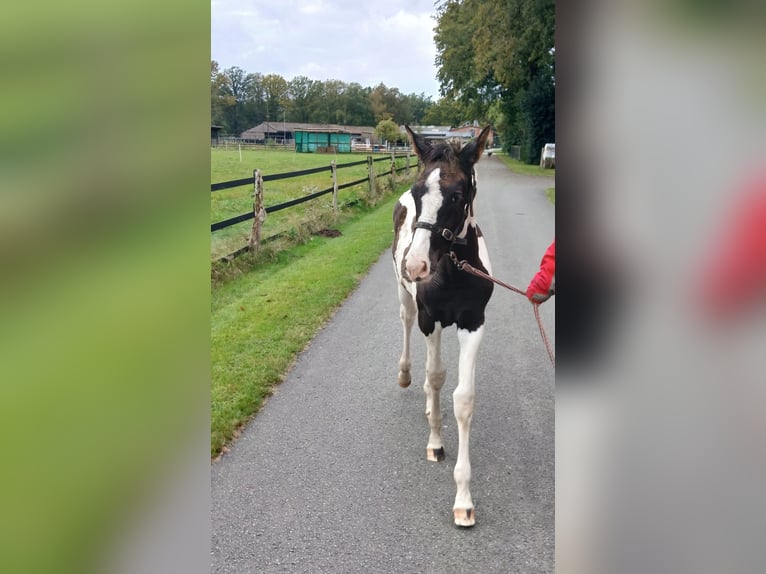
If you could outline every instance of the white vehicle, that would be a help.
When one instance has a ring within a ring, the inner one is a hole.
[[[545,169],[550,168],[555,168],[555,143],[549,143],[544,145],[542,149],[540,163],[540,167]]]

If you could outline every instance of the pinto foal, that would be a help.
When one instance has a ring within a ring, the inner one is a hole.
[[[427,345],[425,395],[430,434],[426,450],[428,461],[442,461],[445,456],[441,433],[440,391],[445,381],[446,371],[441,358],[441,330],[456,323],[460,348],[457,387],[453,393],[454,413],[458,424],[459,445],[454,474],[457,490],[453,511],[455,524],[468,527],[475,525],[475,511],[469,488],[471,473],[469,454],[470,426],[474,408],[474,381],[477,353],[484,332],[485,309],[493,290],[492,283],[459,270],[449,256],[453,251],[459,260],[465,260],[478,269],[491,273],[486,245],[475,219],[476,178],[473,166],[481,157],[491,127],[485,127],[477,138],[461,149],[459,145],[443,143],[431,145],[405,126],[423,168],[412,188],[401,196],[393,212],[395,236],[392,250],[400,304],[400,316],[403,326],[403,350],[399,363],[398,384],[405,388],[411,384],[410,336],[416,316]]]

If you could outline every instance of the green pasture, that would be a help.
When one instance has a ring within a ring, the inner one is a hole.
[[[328,171],[293,178],[264,182],[264,206],[269,207],[332,187],[331,163],[334,159],[338,165],[366,160],[366,154],[311,154],[275,149],[241,149],[241,159],[239,149],[211,148],[211,183],[251,177],[255,169],[260,169],[264,176],[326,166]],[[269,214],[263,227],[262,237],[266,238],[279,234],[290,234],[308,220],[325,217],[332,212],[332,194],[327,194],[317,199]],[[236,188],[211,192],[211,223],[218,222],[253,210],[253,185],[247,185]],[[252,225],[252,219],[212,233],[211,242],[211,257],[216,259],[232,252],[246,244]],[[365,180],[363,184],[338,191],[338,207],[369,199],[369,187]],[[367,164],[337,169],[338,185],[368,177]],[[380,174],[390,174],[391,162],[385,159],[374,163],[375,173]],[[406,157],[396,159],[397,171],[406,166]],[[374,154],[374,159],[389,158],[391,154]],[[389,178],[382,181],[377,180],[377,185],[383,187]],[[413,155],[411,163],[416,162]]]

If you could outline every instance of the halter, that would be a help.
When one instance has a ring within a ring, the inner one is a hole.
[[[415,229],[419,228],[428,230],[434,233],[448,241],[453,245],[466,245],[468,240],[464,237],[458,237],[456,233],[448,229],[426,222],[417,221],[414,225]],[[470,203],[465,206],[466,215],[473,215],[472,203]],[[475,191],[475,173],[472,169],[472,182],[473,188]],[[465,226],[465,221],[462,225]]]
[[[426,222],[417,221],[414,225],[414,228],[419,228],[428,230],[438,235],[453,244],[462,245],[467,245],[467,239],[464,237],[457,237],[455,233],[448,229]]]

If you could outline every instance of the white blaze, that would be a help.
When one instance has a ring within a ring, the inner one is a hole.
[[[431,234],[431,230],[417,228],[414,233],[412,242],[404,264],[412,281],[419,277],[427,277],[430,273],[429,253]],[[436,168],[431,172],[425,182],[426,190],[421,200],[421,213],[418,221],[435,224],[437,220],[437,213],[443,202],[443,198],[439,184],[440,176],[440,169]]]

